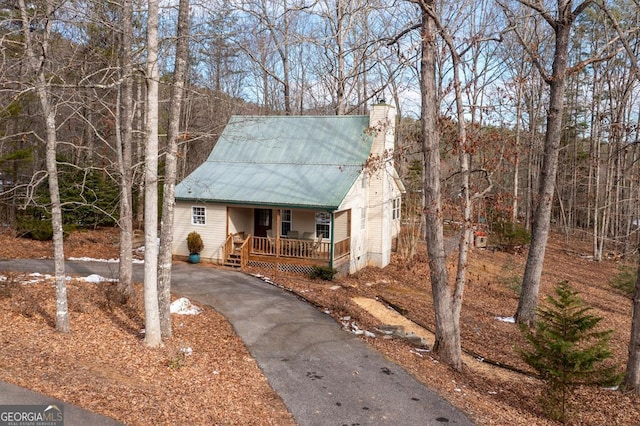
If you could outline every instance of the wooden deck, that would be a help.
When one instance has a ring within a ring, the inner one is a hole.
[[[334,243],[332,252],[332,245],[329,241],[315,240],[307,240],[284,238],[257,237],[250,235],[242,240],[232,234],[227,238],[224,248],[224,263],[231,266],[246,267],[249,262],[262,262],[309,266],[330,266],[332,253],[334,261],[349,256],[350,252],[350,238]]]

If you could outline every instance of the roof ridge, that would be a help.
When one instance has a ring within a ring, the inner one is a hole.
[[[204,162],[226,164],[283,164],[300,165],[304,166],[313,165],[324,166],[328,165],[349,166],[362,166],[365,164],[361,162],[304,162],[282,161],[257,161],[235,160],[214,160],[208,159]]]
[[[234,114],[230,117],[247,118],[369,118],[369,115],[364,114],[354,115],[246,115]]]

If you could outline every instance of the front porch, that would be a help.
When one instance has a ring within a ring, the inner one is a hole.
[[[334,242],[324,240],[320,238],[314,240],[308,239],[298,239],[278,236],[274,237],[258,237],[251,235],[245,236],[241,234],[232,234],[227,237],[223,250],[224,265],[243,268],[254,266],[283,271],[306,273],[310,272],[313,267],[333,267],[349,261],[350,251],[350,237]]]

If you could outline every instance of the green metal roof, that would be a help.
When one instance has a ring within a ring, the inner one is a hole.
[[[369,116],[233,116],[206,161],[176,187],[176,198],[180,200],[208,201],[232,204],[269,205],[327,209],[336,210],[357,178],[370,153],[373,136],[368,130]]]

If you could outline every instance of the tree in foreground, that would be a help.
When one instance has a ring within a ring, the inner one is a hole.
[[[158,0],[148,0],[147,55],[147,109],[146,132],[145,169],[145,256],[144,279],[145,343],[151,347],[158,347],[162,344],[160,321],[157,283],[158,247],[157,237],[158,211],[158,87],[159,83],[158,40]]]
[[[175,190],[177,170],[177,155],[178,147],[177,143],[181,108],[185,82],[184,78],[187,68],[189,41],[189,0],[180,0],[179,5],[176,54],[169,112],[169,125],[167,137],[167,147],[165,165],[165,178],[163,196],[158,277],[159,312],[162,337],[167,338],[171,337],[172,333],[170,307],[173,233],[174,223]]]
[[[640,395],[640,259],[638,265],[638,269],[633,296],[633,309],[631,333],[629,347],[629,354],[626,371],[624,384],[626,389],[633,391],[636,395]]]
[[[542,64],[538,52],[530,52],[533,62],[549,87],[549,96],[543,160],[538,197],[538,202],[533,219],[532,238],[524,274],[520,298],[515,318],[518,323],[530,325],[534,324],[546,246],[549,234],[552,205],[554,195],[563,125],[564,97],[569,72],[568,55],[573,25],[580,14],[591,5],[591,1],[582,1],[575,8],[573,0],[557,0],[557,12],[547,9],[541,1],[516,0],[521,4],[539,14],[553,30],[554,38],[554,48],[552,70],[550,75]]]
[[[435,21],[427,9],[435,7],[433,1],[425,1],[420,3],[422,10],[422,23],[421,28],[422,50],[420,75],[422,103],[421,116],[422,125],[423,174],[425,226],[425,233],[435,316],[435,339],[433,350],[443,361],[456,370],[461,370],[462,364],[459,320],[462,297],[460,289],[453,294],[449,285],[449,277],[446,262],[442,213],[440,174],[440,137],[438,121],[436,78],[436,53],[437,49]]]
[[[568,401],[575,386],[592,384],[615,385],[621,379],[615,372],[615,367],[600,365],[612,355],[608,345],[613,330],[600,331],[594,329],[603,318],[588,313],[591,308],[585,305],[576,292],[571,289],[566,281],[558,283],[555,291],[556,297],[551,296],[547,297],[547,306],[538,310],[538,321],[535,330],[522,325],[521,330],[531,346],[531,350],[521,350],[521,355],[524,361],[536,370],[545,384],[546,390],[541,397],[541,402],[548,416],[564,423],[569,415]]]
[[[51,0],[44,1],[43,16],[44,27],[36,31],[32,25],[37,19],[28,16],[29,8],[24,0],[19,0],[18,7],[27,60],[27,65],[33,74],[32,84],[40,104],[42,114],[45,122],[46,144],[46,166],[51,204],[51,217],[53,233],[54,262],[56,289],[56,330],[65,333],[70,333],[64,260],[63,239],[62,214],[58,180],[58,174],[56,158],[58,140],[57,136],[56,107],[52,103],[52,96],[49,91],[51,87],[51,76],[47,75],[47,64],[50,59],[49,43],[51,38],[52,18],[55,6]]]

